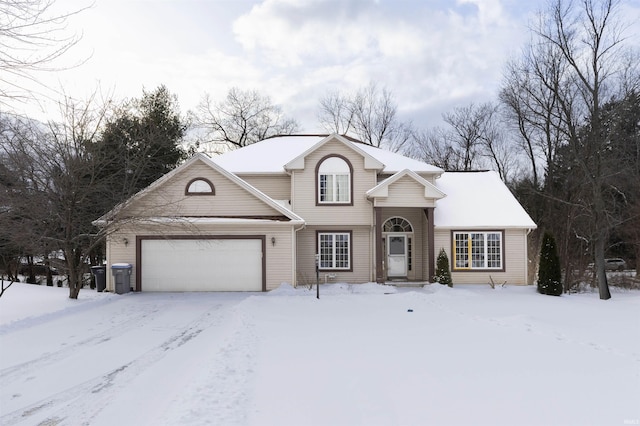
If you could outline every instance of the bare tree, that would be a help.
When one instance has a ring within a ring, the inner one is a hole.
[[[435,127],[416,132],[414,136],[413,142],[404,149],[404,153],[409,156],[434,165],[448,171],[458,171],[463,169],[461,156],[451,143],[449,136],[449,132],[441,127]]]
[[[511,138],[501,117],[499,106],[495,104],[485,104],[486,114],[484,129],[480,137],[481,153],[489,162],[492,169],[496,171],[504,182],[510,182],[514,174],[519,167],[519,161],[518,156],[515,151],[515,147],[511,142]]]
[[[332,133],[336,133],[344,135],[348,134],[354,130],[353,126],[354,122],[354,111],[350,104],[349,98],[336,90],[327,93],[320,101],[320,109],[318,115],[318,119],[322,127],[326,130]]]
[[[535,185],[541,180],[538,171],[541,161],[545,170],[544,194],[577,214],[568,228],[572,230],[573,238],[588,242],[594,253],[596,275],[601,299],[611,298],[605,272],[604,258],[611,230],[620,224],[614,213],[619,191],[612,187],[610,178],[620,172],[619,159],[614,155],[603,155],[612,151],[612,143],[603,124],[603,106],[607,100],[621,97],[619,89],[629,82],[619,80],[629,72],[623,26],[618,16],[621,4],[619,0],[553,0],[546,11],[542,12],[532,29],[534,38],[520,63],[513,64],[508,74],[508,85],[502,93],[502,100],[509,106],[531,164]]]
[[[260,141],[273,136],[294,134],[299,128],[298,123],[293,119],[285,117],[280,107],[273,104],[270,98],[261,94],[255,90],[244,91],[237,88],[231,88],[223,102],[215,103],[208,94],[205,95],[194,113],[192,113],[194,127],[201,133],[199,143],[208,153],[219,153],[243,147]]]
[[[7,196],[8,212],[0,220],[10,220],[13,225],[10,236],[15,241],[19,241],[31,254],[46,254],[54,250],[60,250],[64,257],[63,272],[68,276],[69,298],[76,299],[83,284],[83,274],[86,270],[87,258],[91,250],[102,243],[102,236],[90,223],[104,212],[103,195],[109,191],[115,182],[95,179],[101,166],[100,159],[91,155],[86,144],[96,138],[106,111],[101,108],[95,109],[90,102],[82,105],[68,101],[63,104],[63,120],[45,125],[24,118],[14,117],[10,131],[3,132],[1,144],[3,164],[14,178],[11,188],[3,188]]]
[[[401,122],[397,115],[397,106],[390,91],[385,88],[380,89],[373,81],[367,86],[359,89],[352,94],[343,94],[337,91],[330,92],[321,99],[318,119],[325,130],[346,135],[350,135],[367,144],[377,147],[384,147],[395,152],[399,151],[414,138],[414,130],[411,122]]]
[[[436,127],[429,130],[416,133],[410,147],[404,151],[409,155],[438,166],[449,171],[466,171],[482,169],[492,169],[496,171],[504,182],[510,180],[512,172],[516,170],[518,163],[516,154],[508,136],[497,104],[489,103],[478,105],[472,103],[464,107],[457,107],[451,112],[443,114],[444,121],[449,124],[449,128]]]
[[[535,44],[525,48],[521,58],[507,63],[505,77],[500,95],[500,99],[505,108],[507,120],[515,130],[521,147],[529,161],[529,170],[534,189],[540,188],[543,178],[553,179],[557,152],[566,139],[561,130],[564,119],[557,94],[561,91],[566,92],[564,80],[568,71],[566,64],[559,50],[547,44]]]
[[[28,81],[37,82],[32,73],[39,71],[48,71],[60,69],[52,65],[54,61],[63,55],[79,42],[80,36],[67,33],[67,22],[70,17],[79,13],[86,8],[61,13],[54,11],[55,0],[0,0],[0,103],[5,103],[8,98],[22,98],[26,97],[24,85]]]
[[[478,108],[473,103],[467,106],[454,108],[454,111],[443,114],[444,121],[451,126],[452,131],[449,135],[455,150],[460,153],[462,163],[460,171],[468,171],[477,168],[478,158],[480,155],[480,141],[484,130],[486,117],[482,106]]]

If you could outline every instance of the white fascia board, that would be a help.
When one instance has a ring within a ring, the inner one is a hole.
[[[388,190],[389,186],[401,178],[405,176],[411,177],[413,179],[424,187],[424,197],[430,199],[440,199],[446,197],[446,194],[440,190],[428,181],[413,171],[408,169],[404,169],[379,183],[378,185],[366,192],[367,198],[388,197]]]
[[[267,204],[280,212],[292,220],[303,220],[303,219],[268,196],[244,180],[232,173],[228,171],[221,166],[214,162],[211,158],[205,157],[204,160],[216,170],[225,176],[229,179],[245,189]]]
[[[305,224],[304,220],[296,220],[282,221],[266,219],[230,218],[202,217],[149,217],[145,218],[140,218],[133,220],[139,224],[170,224],[174,223],[203,224],[230,225],[257,226],[263,226],[267,225],[274,226],[296,226]]]
[[[198,153],[182,164],[166,174],[162,176],[148,186],[117,205],[112,209],[99,218],[91,222],[95,226],[104,226],[109,223],[109,218],[114,216],[129,205],[134,201],[142,197],[164,183],[176,174],[193,163],[198,160],[210,160],[209,157],[202,153]]]
[[[295,221],[303,219],[291,211],[275,201],[262,192],[245,181],[216,163],[209,157],[202,153],[198,153],[190,159],[173,170],[164,175],[147,187],[135,194],[127,200],[119,204],[110,211],[93,222],[94,226],[106,226],[109,222],[109,218],[114,216],[120,211],[133,202],[164,183],[176,174],[196,161],[200,160],[249,192],[290,219]]]
[[[516,225],[471,225],[467,226],[463,225],[457,226],[452,225],[440,226],[435,224],[433,229],[439,230],[462,231],[471,231],[502,230],[519,229],[531,231],[537,229],[537,225],[520,226]]]
[[[338,134],[333,133],[318,142],[298,156],[284,165],[284,170],[300,170],[305,168],[305,158],[310,154],[332,139],[336,139],[354,151],[361,155],[364,159],[365,169],[383,170],[385,165],[369,154],[357,147],[357,145]]]

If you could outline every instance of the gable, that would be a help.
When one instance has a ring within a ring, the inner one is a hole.
[[[158,216],[215,217],[250,216],[282,216],[281,212],[259,200],[255,195],[231,181],[225,176],[202,162],[197,162],[146,194],[135,202],[127,209],[128,213],[134,216],[147,215]],[[205,179],[213,185],[214,192],[210,194],[185,194],[186,187],[195,179]]]
[[[265,218],[283,220],[301,220],[298,216],[236,176],[223,169],[203,154],[199,154],[152,184],[95,222],[103,223],[117,215],[122,218],[149,217],[226,217],[249,218]],[[213,188],[210,192],[190,194],[187,189],[192,182],[201,180],[210,184]]]
[[[285,170],[299,170],[307,168],[306,159],[313,153],[321,149],[325,150],[328,148],[333,152],[343,152],[347,151],[352,153],[356,153],[364,159],[364,169],[369,169],[382,170],[385,165],[360,148],[356,144],[337,134],[332,134],[318,142],[284,165]]]
[[[367,198],[373,199],[375,207],[434,207],[436,200],[443,198],[445,194],[425,179],[410,170],[403,170],[385,180],[367,192]]]
[[[376,170],[367,170],[365,166],[365,158],[359,153],[351,149],[335,139],[330,139],[307,154],[305,158],[305,168],[291,170],[292,209],[306,220],[307,224],[335,224],[339,223],[362,224],[370,224],[372,219],[371,212],[371,206],[364,196],[365,192],[376,183]],[[350,171],[350,198],[348,203],[328,203],[324,204],[319,202],[319,166],[325,160],[334,157],[340,158],[346,162]]]

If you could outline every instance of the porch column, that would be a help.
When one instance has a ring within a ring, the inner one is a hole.
[[[374,234],[375,242],[375,259],[376,281],[378,283],[383,283],[385,282],[383,270],[383,264],[382,241],[382,207],[374,207],[375,217],[375,230]]]
[[[434,236],[434,207],[431,207],[423,209],[427,218],[428,225],[428,233],[427,242],[429,255],[428,260],[428,268],[429,272],[428,281],[431,281],[431,279],[435,274],[435,260],[436,254],[434,253],[435,249]]]

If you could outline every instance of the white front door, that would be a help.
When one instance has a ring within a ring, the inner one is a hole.
[[[386,243],[387,251],[387,277],[407,277],[407,237],[403,234],[388,234]]]

